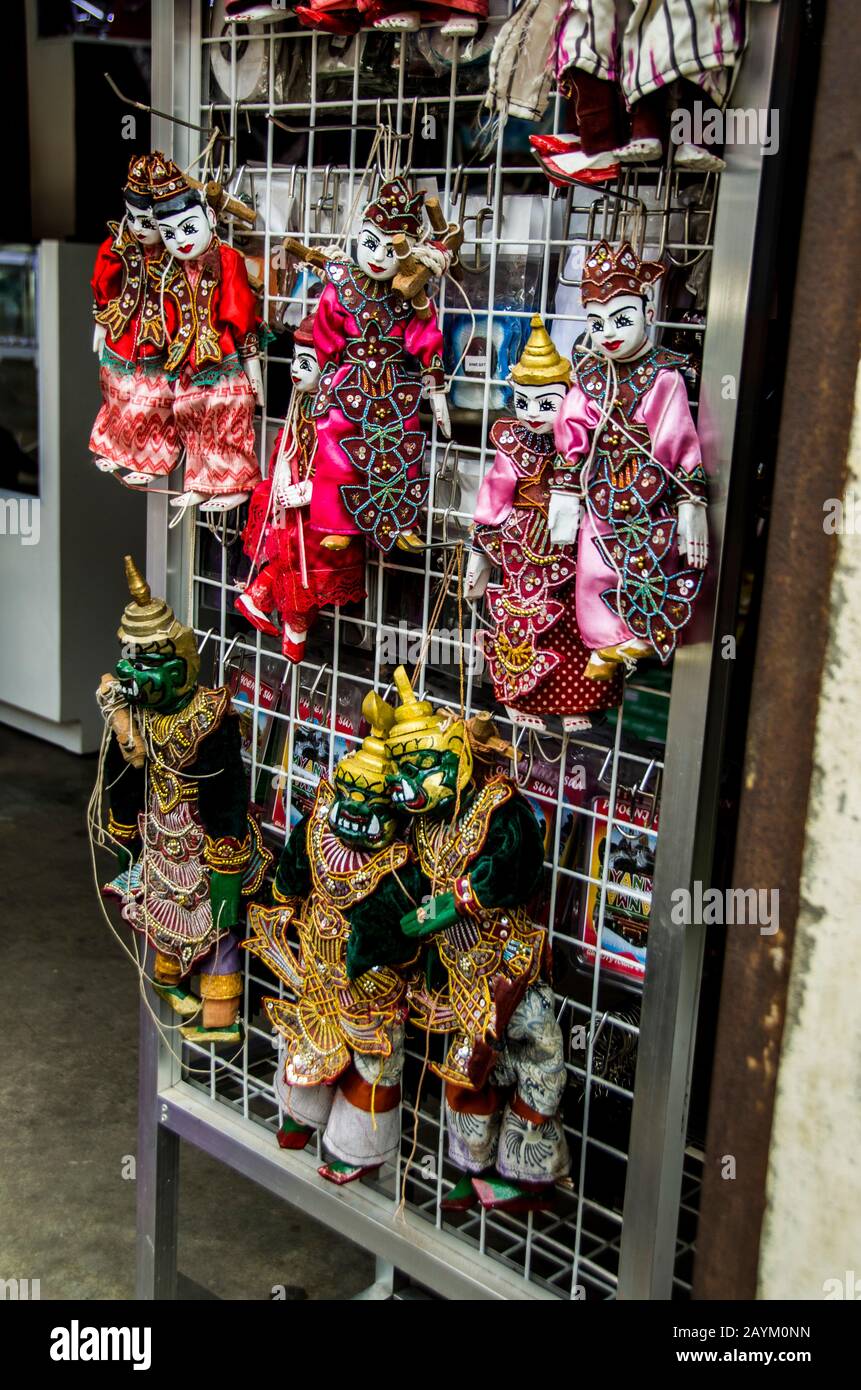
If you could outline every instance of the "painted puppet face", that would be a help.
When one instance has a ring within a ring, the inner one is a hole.
[[[213,222],[208,211],[202,207],[197,206],[160,218],[158,223],[160,234],[168,251],[179,261],[191,261],[205,253],[211,243],[214,232]]]
[[[593,301],[585,305],[592,346],[595,351],[613,360],[625,360],[639,351],[647,341],[647,325],[654,317],[652,307],[646,308],[642,297],[628,294],[620,294],[603,304]]]
[[[336,770],[334,781],[335,795],[328,817],[329,825],[336,836],[351,847],[377,849],[389,844],[394,840],[397,827],[391,800],[382,782],[379,786],[358,785],[352,778],[339,776]]]
[[[569,388],[566,383],[556,383],[540,386],[520,385],[512,382],[514,393],[514,406],[517,419],[525,424],[536,434],[549,434],[552,430],[554,420]]]
[[[457,751],[415,747],[402,752],[393,749],[397,770],[390,778],[392,801],[396,808],[415,814],[440,810],[455,802],[460,765]]]
[[[116,664],[115,672],[125,698],[132,705],[153,707],[163,711],[170,711],[177,703],[187,682],[188,669],[186,660],[173,652],[163,651],[137,651],[121,658]]]
[[[371,222],[364,222],[358,238],[356,258],[359,266],[372,280],[383,282],[393,279],[398,270],[398,262],[395,255],[392,237],[382,232]]]
[[[141,245],[150,247],[160,243],[161,238],[158,226],[151,209],[141,209],[126,202],[125,207],[125,225],[127,230]]]
[[[316,390],[320,377],[320,369],[314,350],[303,346],[296,346],[291,366],[291,378],[294,390],[301,393],[310,393]]]

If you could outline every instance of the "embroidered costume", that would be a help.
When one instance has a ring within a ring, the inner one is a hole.
[[[543,840],[534,814],[509,779],[497,776],[479,790],[472,779],[472,757],[464,722],[434,712],[428,702],[415,700],[403,667],[394,677],[402,700],[388,744],[397,769],[393,801],[415,816],[415,847],[423,877],[423,905],[403,919],[407,935],[429,940],[425,975],[412,981],[407,992],[411,1019],[421,1030],[452,1035],[445,1059],[431,1067],[444,1080],[450,1158],[467,1175],[443,1203],[449,1208],[464,1208],[478,1200],[490,1208],[529,1209],[545,1202],[544,1188],[568,1171],[569,1155],[558,1112],[565,1081],[562,1039],[553,1010],[552,992],[541,980],[547,933],[532,922],[525,904],[536,888],[543,864]],[[497,1176],[485,1172],[495,1165]]]
[[[540,433],[526,421],[536,407],[550,417],[554,401],[561,403],[561,394],[552,395],[548,388],[557,386],[559,393],[570,381],[570,363],[559,356],[538,315],[533,317],[529,342],[511,374],[523,418],[497,420],[489,435],[497,453],[478,493],[473,543],[502,574],[501,582],[488,585],[485,599],[495,630],[486,637],[484,650],[497,699],[520,716],[558,715],[567,719],[618,705],[622,695],[621,678],[599,683],[584,675],[592,653],[579,634],[575,613],[575,578],[578,564],[577,543],[562,544],[552,541],[548,518],[551,484],[556,478],[560,462],[552,433]]]
[[[124,195],[127,210],[120,224],[109,223],[110,235],[98,249],[92,280],[94,321],[101,327],[99,369],[102,404],[93,427],[89,447],[104,471],[115,471],[118,467],[152,470],[172,466],[178,448],[172,412],[172,390],[163,366],[166,344],[158,290],[159,279],[168,258],[151,213],[150,155],[136,155],[131,159]]]
[[[322,1128],[325,1148],[335,1157],[320,1170],[329,1180],[344,1183],[394,1157],[399,1145],[405,983],[401,969],[417,952],[400,932],[400,918],[418,898],[419,876],[407,846],[395,838],[396,829],[385,781],[391,768],[383,740],[392,720],[392,709],[372,693],[362,708],[373,730],[360,749],[340,760],[333,785],[322,779],[310,815],[295,826],[281,856],[274,887],[274,908],[251,907],[248,919],[254,933],[244,944],[262,958],[295,998],[264,1000],[266,1011],[281,1040],[276,1086],[286,1117],[278,1138],[283,1148],[304,1148],[313,1129]]]
[[[242,538],[244,550],[252,562],[252,576],[234,605],[257,629],[278,634],[269,616],[275,608],[283,625],[282,650],[291,661],[302,660],[306,632],[314,625],[321,607],[360,601],[366,596],[364,547],[360,538],[352,538],[345,548],[333,549],[324,546],[325,535],[310,525],[309,507],[293,501],[296,488],[313,488],[318,445],[317,430],[318,409],[313,391],[319,378],[319,368],[313,358],[313,317],[309,315],[295,331],[295,351],[301,364],[300,349],[310,350],[314,370],[308,383],[302,381],[300,372],[294,372],[293,398],[290,415],[276,438],[269,464],[268,477],[254,489]]]
[[[561,458],[553,486],[583,498],[584,514],[580,524],[576,587],[576,620],[585,642],[606,659],[614,660],[613,650],[635,638],[642,654],[654,652],[666,664],[692,614],[704,570],[685,565],[679,557],[679,509],[683,504],[706,505],[706,482],[696,428],[691,416],[682,369],[686,359],[680,354],[651,345],[646,337],[630,359],[613,361],[599,352],[582,356],[575,366],[574,382],[555,421],[555,439]],[[626,242],[617,252],[602,242],[588,254],[581,287],[584,306],[635,302],[664,269],[657,263],[641,262]]]
[[[128,653],[117,663],[116,678],[104,677],[99,695],[115,726],[106,752],[105,777],[110,801],[109,836],[120,851],[121,872],[103,891],[121,900],[123,917],[144,936],[154,955],[152,975],[158,991],[181,1014],[191,1019],[202,1007],[188,989],[190,974],[200,972],[204,1026],[187,1025],[184,1035],[203,1041],[238,1040],[237,1010],[242,987],[236,931],[240,918],[240,899],[258,891],[272,857],[264,847],[257,824],[249,814],[238,724],[226,687],[214,690],[197,685],[199,662],[193,632],[179,624],[164,600],[155,600],[128,556],[125,564],[133,601],[126,607],[118,634]],[[120,726],[115,720],[125,704],[132,712]]]
[[[346,536],[365,534],[385,553],[414,526],[427,497],[428,481],[421,475],[427,437],[418,424],[418,405],[422,392],[422,374],[438,389],[443,386],[442,335],[434,313],[424,320],[389,282],[397,270],[392,257],[387,279],[375,279],[351,261],[329,261],[325,271],[328,281],[319,300],[314,323],[314,341],[323,376],[318,396],[318,460],[310,513],[311,525],[323,534]],[[422,194],[412,196],[401,178],[383,185],[376,201],[362,215],[384,239],[398,233],[418,237]]]

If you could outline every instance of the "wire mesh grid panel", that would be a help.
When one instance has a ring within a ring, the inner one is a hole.
[[[233,224],[224,230],[262,283],[264,318],[276,332],[265,359],[265,411],[257,422],[263,475],[289,404],[292,333],[321,289],[320,281],[282,253],[285,234],[319,247],[354,229],[356,208],[375,191],[372,140],[381,121],[392,127],[403,168],[417,187],[439,195],[445,215],[466,228],[459,281],[445,277],[437,297],[450,382],[452,441],[443,439],[428,413],[428,496],[423,551],[378,553],[368,563],[365,602],[322,612],[298,665],[285,659],[276,640],[251,629],[233,608],[248,571],[236,524],[193,522],[186,534],[187,602],[212,684],[228,684],[242,721],[244,758],[267,838],[276,855],[291,828],[313,803],[317,783],[363,735],[361,703],[368,690],[389,691],[395,665],[407,665],[426,699],[469,716],[490,710],[514,758],[482,766],[481,775],[512,768],[544,831],[545,867],[531,912],[551,934],[556,1011],[564,1036],[568,1081],[562,1111],[573,1163],[548,1212],[446,1214],[440,1203],[460,1175],[448,1162],[441,1085],[428,1064],[439,1058],[445,1040],[417,1033],[408,1037],[400,1159],[364,1183],[384,1209],[444,1229],[522,1278],[525,1298],[533,1287],[565,1299],[616,1296],[652,877],[658,836],[671,672],[651,663],[626,682],[623,703],[572,735],[551,718],[544,733],[513,726],[495,700],[482,655],[483,609],[463,599],[463,578],[476,492],[490,460],[488,428],[509,403],[508,373],[527,337],[530,316],[541,313],[560,352],[567,356],[585,327],[578,290],[585,248],[595,239],[624,240],[669,265],[655,324],[662,343],[689,354],[688,387],[695,408],[705,327],[717,180],[658,167],[631,167],[607,188],[554,192],[530,156],[523,123],[512,121],[491,139],[479,133],[489,48],[504,14],[491,19],[472,43],[441,39],[433,28],[406,35],[366,32],[342,40],[300,29],[288,16],[276,25],[223,26],[223,5],[200,5],[200,91],[191,119],[218,126],[233,193],[250,199],[258,215],[253,232]],[[254,958],[247,958],[244,1003],[245,1043],[240,1053],[183,1045],[183,1075],[214,1107],[226,1105],[275,1134],[283,1117],[272,1081],[277,1052],[260,1000],[282,989]],[[283,1162],[315,1168],[322,1154],[284,1154]],[[543,128],[557,130],[565,116],[556,97]]]

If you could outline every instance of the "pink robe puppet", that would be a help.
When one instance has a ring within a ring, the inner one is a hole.
[[[309,502],[312,493],[317,450],[316,388],[321,374],[314,350],[313,315],[307,315],[295,332],[292,370],[293,398],[287,420],[276,438],[269,464],[269,476],[254,489],[242,541],[253,566],[245,589],[235,602],[236,609],[257,629],[277,636],[278,629],[269,616],[275,608],[282,625],[282,651],[290,662],[302,660],[307,631],[315,624],[320,607],[360,601],[365,597],[365,551],[362,539],[354,538],[346,548],[333,549],[323,546],[324,537],[309,525]]]
[[[530,340],[511,374],[517,419],[497,419],[489,435],[496,455],[479,491],[474,520],[474,550],[468,566],[466,592],[470,599],[482,592],[484,576],[492,565],[501,571],[501,581],[487,586],[484,595],[494,631],[486,637],[484,649],[495,692],[515,723],[544,729],[546,716],[560,716],[567,731],[590,726],[589,714],[619,705],[623,687],[617,666],[614,679],[598,683],[585,675],[591,654],[578,631],[575,613],[576,544],[555,543],[550,534],[549,515],[551,487],[560,463],[551,429],[570,381],[571,363],[559,356],[539,316],[533,317]]]
[[[173,384],[173,409],[179,443],[185,451],[184,489],[170,504],[181,509],[199,504],[210,512],[225,512],[241,504],[261,478],[255,450],[254,404],[263,404],[262,372],[259,357],[261,337],[265,335],[242,255],[215,235],[215,220],[201,193],[190,185],[172,160],[153,155],[150,169],[155,213],[169,259],[159,282],[169,344],[165,365]]]
[[[355,262],[333,260],[326,265],[327,283],[318,303],[313,337],[323,376],[317,400],[319,414],[317,467],[310,511],[311,525],[331,539],[365,534],[384,552],[421,545],[414,529],[427,496],[428,480],[421,475],[427,436],[418,423],[418,405],[423,388],[429,393],[434,414],[444,431],[447,417],[442,360],[442,336],[435,314],[423,321],[408,301],[388,283],[398,271],[391,240],[397,233],[419,237],[422,194],[413,196],[400,177],[383,185],[375,202],[366,207]]]
[[[593,348],[575,366],[574,381],[555,422],[555,437],[562,464],[551,487],[559,494],[558,513],[563,526],[566,515],[580,522],[575,604],[578,628],[593,653],[589,674],[601,679],[620,661],[627,663],[655,654],[666,664],[692,614],[707,562],[706,485],[698,439],[681,373],[685,357],[650,343],[646,333],[645,291],[664,273],[660,263],[641,262],[627,242],[616,251],[602,241],[587,254],[581,290]]]

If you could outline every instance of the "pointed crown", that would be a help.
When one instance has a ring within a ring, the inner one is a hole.
[[[145,153],[132,156],[129,165],[127,178],[123,191],[127,200],[135,204],[144,203],[148,206],[152,201],[152,191],[150,179],[150,155]]]
[[[201,195],[194,189],[175,162],[159,151],[155,151],[150,157],[149,170],[153,204],[160,210],[164,211],[164,205],[178,200],[201,202]]]
[[[518,385],[529,386],[543,386],[558,383],[569,384],[571,374],[571,363],[559,354],[539,315],[534,315],[530,322],[531,333],[522,354],[510,373],[510,379]]]
[[[394,680],[401,702],[394,714],[394,725],[388,739],[388,746],[393,756],[410,749],[428,749],[442,752],[449,751],[455,753],[459,760],[458,786],[462,789],[472,776],[473,760],[465,723],[448,711],[436,711],[429,701],[417,699],[405,668],[399,665],[394,672]]]
[[[641,260],[628,242],[624,242],[618,249],[614,249],[606,240],[602,240],[589,251],[585,260],[581,284],[581,299],[583,303],[592,302],[606,303],[615,296],[626,293],[641,295],[666,272],[663,263]]]
[[[124,645],[147,650],[165,649],[185,659],[189,672],[181,694],[196,684],[200,666],[200,659],[193,630],[178,622],[173,611],[164,599],[153,599],[150,587],[136,566],[132,557],[128,555],[124,557],[125,576],[132,601],[125,607],[117,636]]]
[[[386,741],[395,718],[395,709],[374,692],[369,692],[363,701],[362,712],[371,729],[359,748],[345,755],[338,764],[335,772],[336,780],[343,785],[382,791],[385,787],[387,778],[394,770],[394,765],[388,750]]]
[[[422,230],[421,214],[424,203],[424,195],[420,192],[414,195],[403,178],[399,176],[382,185],[375,199],[363,210],[363,220],[371,222],[387,235],[402,233],[413,238],[418,238]]]

